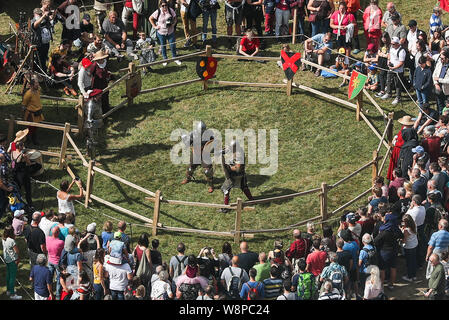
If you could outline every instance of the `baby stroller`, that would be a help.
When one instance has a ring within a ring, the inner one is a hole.
[[[9,207],[8,205],[9,210],[13,213],[17,210],[24,210],[27,217],[30,222],[31,216],[35,210],[27,204],[24,200],[16,183],[14,182],[13,182],[8,185],[13,187],[13,190],[7,195],[9,203]]]

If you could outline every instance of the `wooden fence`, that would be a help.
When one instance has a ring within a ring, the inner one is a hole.
[[[379,144],[370,161],[347,176],[330,185],[324,182],[317,188],[285,195],[247,201],[238,198],[236,202],[228,205],[164,199],[161,190],[153,192],[100,168],[92,161],[87,161],[73,139],[70,133],[75,133],[82,137],[82,128],[84,121],[84,100],[81,96],[77,101],[78,117],[78,127],[69,124],[33,123],[12,118],[5,120],[9,122],[8,136],[11,140],[15,124],[20,125],[31,125],[48,129],[63,131],[60,152],[53,152],[39,151],[44,155],[59,157],[58,166],[64,168],[71,177],[75,177],[67,160],[71,158],[66,155],[68,143],[72,146],[76,154],[87,169],[87,174],[85,196],[85,207],[94,200],[108,207],[141,221],[152,230],[152,235],[156,236],[158,230],[195,233],[200,234],[232,237],[237,244],[242,237],[251,238],[257,233],[270,233],[284,231],[313,222],[324,223],[343,210],[364,197],[371,191],[371,187],[354,198],[332,211],[328,207],[329,192],[348,181],[353,177],[363,171],[371,168],[373,179],[382,171],[392,148],[393,130],[393,113],[386,115],[365,89],[363,93],[386,120],[386,127],[381,135],[364,114],[362,93],[355,104],[312,88],[299,84],[294,84],[291,80],[287,84],[253,83],[212,80],[204,81],[199,78],[142,90],[138,87],[138,92],[131,95],[128,89],[135,84],[139,85],[139,74],[137,70],[144,67],[172,61],[176,59],[167,59],[136,66],[131,62],[128,68],[119,70],[128,72],[109,86],[103,91],[108,91],[123,81],[126,81],[127,91],[126,99],[103,115],[103,119],[126,105],[130,106],[137,94],[144,94],[203,81],[203,87],[206,91],[208,84],[231,86],[248,86],[274,88],[286,88],[289,96],[293,87],[306,91],[349,107],[356,111],[356,121],[363,119],[379,139]],[[255,209],[255,205],[287,200],[316,193],[320,203],[320,215],[299,222],[293,225],[275,229],[251,230],[242,229],[242,212]],[[218,209],[222,208],[235,211],[234,230],[228,231],[217,231],[165,226],[160,221],[161,205],[178,205]],[[154,203],[153,214],[153,219],[144,216],[94,195],[94,178],[96,174],[101,174],[126,185],[145,194],[145,198]],[[249,57],[220,54],[213,54],[209,45],[206,50],[175,58],[181,60],[199,56],[207,56],[219,58],[277,61],[279,57]],[[334,73],[348,80],[349,77],[339,74],[334,71],[308,61],[303,60],[302,62],[311,66]],[[384,156],[379,155],[382,145],[388,147]],[[382,158],[383,160],[379,168],[379,162]],[[68,98],[60,98],[67,102]],[[75,98],[69,101],[74,102]]]

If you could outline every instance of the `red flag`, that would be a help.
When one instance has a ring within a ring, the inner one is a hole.
[[[449,12],[449,0],[442,0],[438,1],[440,2],[440,7],[444,10]]]

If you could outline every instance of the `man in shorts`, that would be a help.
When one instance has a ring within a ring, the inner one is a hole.
[[[227,26],[227,35],[232,36],[233,25],[235,25],[235,34],[240,37],[241,33],[241,26],[243,15],[243,7],[246,0],[225,0],[225,18]],[[230,37],[228,41],[229,49],[232,49],[235,43]]]

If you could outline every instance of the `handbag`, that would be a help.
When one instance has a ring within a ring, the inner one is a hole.
[[[133,9],[136,13],[141,14],[143,13],[143,0],[132,0],[132,5]]]
[[[145,249],[142,255],[142,258],[139,264],[138,268],[136,272],[136,276],[143,280],[145,280],[141,282],[145,283],[151,279],[152,271],[150,267],[150,265],[147,259],[145,251],[148,249]]]

